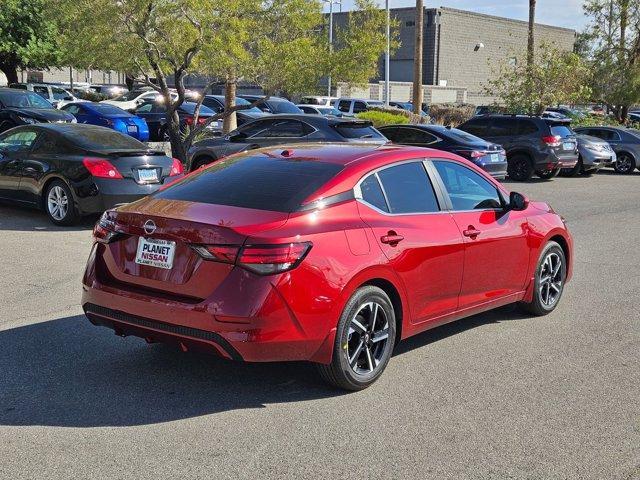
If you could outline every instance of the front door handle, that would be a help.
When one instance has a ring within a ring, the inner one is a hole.
[[[463,235],[467,237],[474,238],[481,234],[481,231],[477,230],[474,226],[470,225],[469,225],[467,229],[463,231]]]
[[[380,240],[382,242],[380,243],[388,244],[392,246],[398,245],[397,244],[401,241],[405,238],[401,235],[399,235],[395,232],[391,231],[386,235],[382,236]]]

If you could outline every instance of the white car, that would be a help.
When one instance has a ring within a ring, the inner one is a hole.
[[[353,116],[358,113],[364,112],[373,107],[383,107],[384,103],[378,100],[354,98],[340,98],[334,101],[333,106],[345,116]]]
[[[154,90],[133,90],[113,99],[104,100],[99,103],[109,104],[120,108],[124,110],[131,111],[135,110],[140,105],[146,102],[153,101],[162,97],[161,94]],[[177,98],[177,93],[171,93],[173,99]]]
[[[301,104],[307,105],[322,106],[330,107],[333,106],[334,101],[337,100],[337,97],[323,96],[303,96],[301,99]]]

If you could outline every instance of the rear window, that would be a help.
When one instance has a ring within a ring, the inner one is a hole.
[[[274,113],[298,114],[303,113],[296,105],[290,102],[286,101],[268,101],[269,106],[270,106]]]
[[[110,129],[97,127],[98,128],[75,128],[71,131],[65,132],[64,137],[76,145],[82,148],[94,151],[103,151],[115,149],[124,149],[128,150],[133,149],[147,151],[146,145],[130,136],[122,134]]]
[[[340,135],[346,138],[353,139],[371,139],[371,138],[383,140],[387,139],[370,124],[356,123],[338,123],[334,127]]]
[[[461,143],[472,143],[470,144],[484,143],[484,140],[476,136],[471,134],[455,128],[451,128],[443,132],[450,138]]]
[[[564,125],[557,125],[553,126],[552,124],[551,129],[552,136],[553,135],[560,136],[564,138],[565,137],[574,136],[575,134],[570,128]]]
[[[180,106],[180,110],[188,114],[193,114],[197,105],[196,103],[190,102],[185,102]],[[200,115],[215,115],[214,111],[205,105],[201,105],[200,110]]]
[[[184,180],[166,189],[155,194],[157,198],[213,204],[281,212],[292,212],[298,209],[302,201],[342,170],[343,166],[331,163],[293,159],[275,159],[260,155],[244,157],[217,162],[200,173],[188,177]]]

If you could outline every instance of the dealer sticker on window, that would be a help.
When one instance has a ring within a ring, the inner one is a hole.
[[[138,246],[135,261],[138,264],[151,266],[166,269],[171,269],[172,267],[175,251],[176,243],[172,241],[140,237],[138,241]]]

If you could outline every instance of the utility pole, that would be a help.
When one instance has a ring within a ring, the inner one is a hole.
[[[386,41],[385,64],[385,106],[389,108],[390,94],[390,17],[389,0],[385,0],[386,12]]]
[[[535,27],[535,22],[536,0],[529,0],[529,15],[528,32],[527,55],[527,66],[530,71],[533,67],[534,59],[535,39],[534,35]]]
[[[416,0],[415,27],[415,39],[414,62],[413,100],[413,112],[419,115],[422,109],[423,97],[422,79],[423,51],[423,37],[424,29],[423,25],[424,17],[424,9],[423,0]]]

